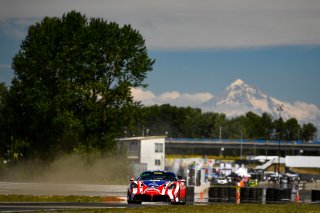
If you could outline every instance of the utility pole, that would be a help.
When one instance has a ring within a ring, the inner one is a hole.
[[[222,141],[222,128],[220,125],[219,130],[219,138],[221,145],[221,151],[220,149],[221,156],[223,156],[224,150],[224,143]]]
[[[242,151],[243,146],[242,148],[243,138],[243,134],[241,129],[241,144],[240,155],[241,161],[242,159],[242,154],[243,156]]]
[[[278,175],[280,175],[280,163],[281,151],[280,147],[281,141],[280,135],[281,137],[281,127],[279,128],[278,137],[279,142],[278,145]],[[281,113],[283,110],[283,104],[281,104],[277,106],[277,110],[279,113],[279,121],[281,121],[282,120]]]

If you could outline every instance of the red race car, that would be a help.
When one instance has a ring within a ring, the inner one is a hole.
[[[137,203],[135,204],[140,204],[143,202],[170,202],[173,204],[186,204],[186,187],[184,179],[179,179],[173,172],[161,171],[144,171],[137,180],[131,179],[128,187],[127,200],[128,204]]]

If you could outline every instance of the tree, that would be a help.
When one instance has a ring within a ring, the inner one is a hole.
[[[300,131],[300,125],[298,123],[297,119],[293,118],[289,118],[285,123],[285,127],[286,129],[284,135],[284,139],[288,140],[289,141],[298,140],[298,135]]]
[[[65,152],[70,152],[75,149],[83,148],[87,150],[96,149],[104,151],[110,149],[113,144],[113,139],[120,131],[122,127],[130,117],[126,115],[134,103],[130,91],[131,87],[146,86],[144,80],[152,69],[154,61],[148,57],[147,51],[144,40],[140,34],[129,25],[121,27],[117,24],[98,18],[93,18],[88,21],[86,17],[78,12],[72,11],[59,18],[45,17],[41,22],[31,26],[25,39],[22,43],[19,51],[13,59],[14,78],[12,82],[11,93],[13,107],[16,111],[15,118],[17,124],[16,128],[20,139],[30,144],[29,152],[36,156],[47,157],[51,153],[61,150]]]
[[[1,156],[3,156],[7,155],[6,157],[8,158],[12,156],[7,156],[11,154],[12,154],[11,148],[11,144],[8,143],[9,140],[10,142],[10,135],[9,124],[10,120],[7,106],[8,94],[8,90],[4,83],[0,83],[0,152]],[[9,153],[8,151],[9,149]]]
[[[261,117],[258,115],[252,112],[248,112],[247,114],[246,112],[245,119],[246,133],[247,137],[252,139],[256,139],[260,138],[263,134],[265,130],[264,127],[261,122]]]
[[[271,138],[271,134],[273,127],[273,120],[271,115],[267,113],[263,113],[261,117],[261,129],[262,127],[261,132],[262,139],[263,138],[267,140]]]
[[[314,139],[316,135],[317,129],[312,123],[306,123],[308,124],[303,124],[302,129],[301,135],[301,139],[305,142],[306,142],[310,141]]]

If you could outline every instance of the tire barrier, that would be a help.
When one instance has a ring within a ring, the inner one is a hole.
[[[236,201],[236,187],[209,187],[208,194],[208,202],[222,202],[235,203]]]
[[[208,194],[208,202],[219,202],[220,200],[218,196],[218,189],[220,188],[216,187],[209,187]]]
[[[258,188],[254,187],[254,188],[249,187],[245,187],[240,189],[240,203],[262,203],[262,188]]]
[[[311,193],[311,202],[315,202],[319,203],[320,201],[320,190],[312,190]]]
[[[228,190],[228,202],[235,203],[236,203],[236,193],[237,189],[235,188],[229,187]]]
[[[245,188],[241,188],[240,191],[240,203],[247,203],[249,200],[249,188],[247,187],[243,187]]]
[[[272,188],[267,188],[266,193],[266,203],[269,203],[274,201],[274,190],[276,189]]]
[[[274,188],[270,188],[264,189],[266,188],[252,187],[244,187],[240,189],[240,203],[284,203],[292,202],[291,195],[292,197],[292,188],[284,189]],[[208,194],[208,202],[212,202],[219,203],[217,202],[232,203],[239,203],[237,199],[237,187],[209,187]],[[320,191],[314,191],[313,196],[314,202],[320,202]]]
[[[286,189],[268,188],[267,187],[266,196],[266,203],[286,203],[291,202],[291,193],[292,189],[290,188]]]
[[[186,197],[186,202],[189,203],[194,203],[194,187],[188,186],[186,192],[187,190]]]

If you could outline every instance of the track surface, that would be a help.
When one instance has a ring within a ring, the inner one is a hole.
[[[27,183],[5,182],[0,182],[0,194],[7,194],[12,195],[10,194],[23,195],[77,195],[82,196],[80,195],[87,196],[109,196],[122,197],[126,195],[126,191],[127,187],[126,185],[103,185],[81,184],[63,184],[41,183]]]
[[[63,184],[41,183],[26,183],[4,182],[0,182],[0,194],[9,195],[35,195],[39,196],[62,195],[96,196],[113,196],[122,198],[126,200],[126,195],[127,185],[102,185],[80,184]],[[0,212],[25,212],[48,211],[54,211],[68,209],[95,209],[118,208],[136,208],[141,206],[136,204],[129,205],[124,201],[122,202],[91,203],[77,202],[30,202],[0,202]],[[166,203],[143,203],[142,206],[159,205],[169,205]]]
[[[125,208],[136,207],[134,206],[128,206],[127,204],[123,203],[83,203],[79,202],[71,203],[66,203],[44,202],[40,202],[42,203],[34,202],[21,202],[17,203],[7,202],[4,202],[0,203],[0,212],[24,212],[29,211],[27,212],[46,211],[54,211],[72,209],[96,209],[117,208]]]

